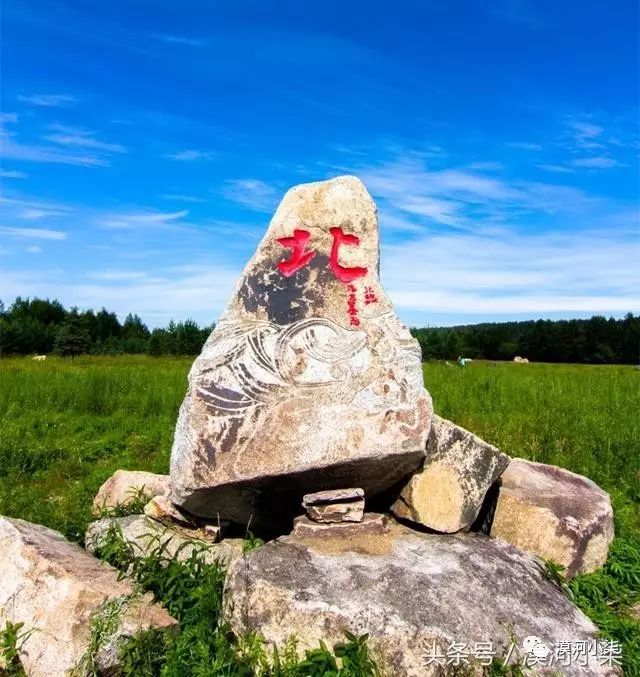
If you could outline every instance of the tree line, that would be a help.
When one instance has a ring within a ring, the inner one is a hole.
[[[25,299],[18,297],[7,309],[0,300],[0,356],[56,353],[65,357],[86,354],[106,354],[197,355],[214,326],[199,327],[192,319],[177,323],[170,322],[167,327],[150,330],[136,314],[129,314],[121,324],[116,314],[105,309],[80,311],[76,308],[66,309],[60,302],[40,299]],[[638,364],[640,351],[640,317],[629,313],[622,320],[597,316],[583,320],[545,320],[478,324],[443,328],[413,328],[412,333],[419,341],[424,359],[455,359],[459,356],[477,359],[511,360],[517,355],[536,361],[553,362]]]
[[[60,302],[40,299],[25,299],[18,297],[7,310],[0,300],[0,356],[55,353],[64,356],[75,356],[85,354],[107,355],[128,354],[171,355],[197,355],[213,327],[199,327],[192,319],[177,323],[171,322],[167,327],[150,330],[136,314],[129,314],[121,324],[116,314],[105,309],[80,311],[76,308],[65,309]]]
[[[422,349],[423,359],[455,359],[460,356],[476,359],[501,360],[512,360],[516,356],[527,357],[530,361],[564,363],[618,364],[637,364],[640,358],[640,317],[629,313],[622,319],[594,316],[589,319],[561,320],[557,321],[547,320],[489,323],[442,328],[417,328],[412,330]]]

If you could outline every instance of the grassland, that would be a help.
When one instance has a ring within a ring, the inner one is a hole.
[[[0,359],[0,513],[49,525],[81,542],[89,516],[90,503],[100,484],[118,467],[166,472],[177,411],[184,394],[190,358],[91,357],[66,360],[51,358],[41,364],[24,358]],[[471,430],[511,455],[559,465],[590,477],[611,494],[615,512],[617,537],[611,564],[603,573],[580,579],[574,586],[579,603],[608,634],[623,641],[633,663],[627,663],[627,674],[633,674],[636,650],[640,667],[640,628],[626,617],[626,608],[636,597],[640,584],[640,416],[640,372],[632,367],[477,363],[464,368],[437,363],[425,364],[425,381],[438,413]]]

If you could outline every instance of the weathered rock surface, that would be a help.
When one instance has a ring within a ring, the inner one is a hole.
[[[303,537],[307,536],[320,537],[335,537],[343,534],[383,534],[387,532],[389,519],[387,515],[375,513],[365,513],[360,521],[354,522],[343,521],[341,522],[321,522],[315,521],[306,516],[300,516],[294,519],[293,535]]]
[[[568,576],[595,571],[606,562],[609,546],[614,536],[613,513],[609,495],[589,479],[558,467],[514,458],[503,474],[490,534],[529,552],[563,565]]]
[[[152,498],[144,507],[144,514],[155,520],[169,523],[170,525],[175,524],[193,528],[197,527],[196,521],[190,516],[182,512],[171,502],[169,497],[165,495],[160,495]]]
[[[103,483],[93,501],[92,514],[98,516],[106,510],[111,509],[128,504],[135,498],[139,492],[143,492],[150,499],[156,496],[168,495],[170,488],[170,481],[169,476],[140,471],[117,470],[112,476]]]
[[[91,556],[80,547],[67,541],[56,531],[20,520],[0,517],[0,628],[7,622],[24,623],[24,630],[36,629],[26,638],[19,655],[29,677],[54,677],[66,675],[80,663],[88,650],[92,619],[110,608],[119,610],[113,631],[104,637],[96,657],[98,665],[105,675],[113,673],[117,666],[117,648],[122,641],[150,628],[167,629],[177,626],[177,622],[161,607],[151,603],[151,595],[136,596],[130,582],[118,580],[118,571]]]
[[[305,492],[348,486],[361,486],[369,497],[390,487],[421,465],[430,425],[432,402],[423,385],[420,347],[397,317],[378,279],[379,241],[375,204],[358,178],[345,176],[329,181],[296,186],[286,194],[253,258],[248,263],[229,304],[190,371],[188,392],[179,413],[171,459],[172,500],[193,514],[226,518],[244,524],[274,518],[274,504],[281,515],[294,516]]]
[[[369,633],[371,646],[388,674],[418,677],[445,673],[443,667],[425,664],[433,642],[444,655],[453,641],[473,647],[476,642],[491,642],[499,655],[505,656],[512,630],[520,643],[532,634],[551,646],[560,641],[595,641],[596,627],[543,575],[536,560],[506,543],[475,534],[448,536],[419,533],[393,522],[386,536],[357,534],[357,525],[347,525],[354,533],[343,532],[336,538],[283,537],[249,553],[243,562],[232,567],[227,586],[227,614],[236,631],[257,630],[269,641],[281,647],[294,632],[302,649],[316,647],[321,639],[330,644],[344,639],[344,629],[356,634]],[[563,675],[587,675],[608,674],[592,659],[589,667],[574,665],[561,669]]]
[[[133,547],[135,553],[140,556],[145,556],[157,548],[160,541],[165,545],[164,554],[170,558],[176,556],[181,561],[188,559],[194,551],[201,551],[203,544],[208,548],[202,554],[205,562],[210,563],[217,561],[227,564],[243,556],[243,540],[238,538],[225,539],[219,542],[217,531],[211,532],[208,527],[193,529],[180,527],[179,525],[169,526],[141,514],[118,518],[104,518],[90,524],[85,535],[85,546],[91,553],[96,552],[104,543],[111,527],[119,530],[124,540]]]
[[[310,519],[317,522],[333,523],[338,522],[362,522],[365,506],[364,491],[360,488],[353,489],[345,489],[331,490],[306,494],[303,498],[302,505]]]
[[[440,532],[450,533],[469,529],[478,515],[487,491],[508,465],[509,457],[475,435],[449,421],[434,414],[423,468],[411,477],[392,507],[392,512],[398,517],[410,520]]]

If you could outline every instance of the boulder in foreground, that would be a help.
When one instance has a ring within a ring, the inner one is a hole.
[[[187,528],[176,525],[170,526],[144,515],[132,515],[124,517],[103,518],[90,524],[85,535],[86,549],[93,553],[97,552],[105,543],[111,530],[115,529],[132,549],[136,557],[145,557],[157,549],[160,543],[164,544],[163,553],[166,558],[177,557],[178,561],[186,561],[195,552],[201,552],[203,561],[207,563],[218,562],[227,565],[241,557],[243,553],[243,539],[231,538],[216,542],[218,538],[217,530],[211,531],[208,527],[196,528]]]
[[[450,421],[434,415],[423,468],[411,477],[392,507],[392,512],[398,517],[407,519],[437,531],[448,533],[469,529],[478,515],[488,490],[508,465],[509,457],[475,435]]]
[[[55,677],[67,675],[81,664],[89,649],[92,623],[108,616],[113,619],[113,627],[102,639],[94,657],[101,674],[117,674],[118,647],[127,639],[153,628],[164,630],[178,626],[176,622],[161,606],[151,603],[151,595],[138,596],[128,581],[118,580],[118,571],[91,556],[80,547],[65,540],[61,534],[42,526],[0,516],[0,628],[7,622],[24,623],[24,631],[34,630],[25,640],[20,651],[20,659],[29,677]]]
[[[514,458],[503,474],[490,534],[529,552],[563,565],[567,576],[595,571],[606,562],[609,546],[614,536],[613,513],[609,495],[587,478],[558,467]]]
[[[370,645],[385,673],[414,677],[445,673],[443,662],[428,662],[432,653],[445,655],[451,645],[475,647],[477,643],[490,643],[498,656],[506,656],[513,631],[522,652],[522,640],[533,635],[552,648],[558,641],[595,643],[596,628],[544,575],[536,559],[503,542],[476,534],[440,535],[419,533],[392,522],[386,535],[358,532],[358,524],[347,525],[335,538],[289,535],[255,550],[231,568],[227,586],[227,614],[236,632],[255,630],[263,634],[267,641],[281,647],[294,632],[302,650],[316,646],[321,639],[330,644],[344,640],[345,629],[358,635],[368,632]],[[559,670],[566,675],[588,675],[609,674],[591,655],[589,667],[574,665]]]
[[[253,526],[297,514],[304,493],[350,486],[363,488],[368,498],[389,488],[418,467],[423,459],[432,413],[431,399],[424,388],[420,346],[397,316],[378,279],[379,241],[375,204],[359,179],[346,175],[329,181],[300,185],[287,192],[253,258],[248,262],[229,304],[190,371],[188,392],[179,413],[171,459],[172,500],[190,513],[205,517],[218,517]]]
[[[142,471],[117,470],[114,474],[103,483],[93,501],[92,514],[98,516],[107,511],[130,504],[142,494],[149,500],[157,496],[168,495],[170,488],[169,476]]]

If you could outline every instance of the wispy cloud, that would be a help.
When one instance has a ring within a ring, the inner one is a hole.
[[[55,147],[20,143],[16,141],[9,135],[0,135],[0,142],[2,146],[2,154],[5,159],[41,163],[63,164],[67,165],[91,167],[105,167],[110,165],[109,161],[103,158],[88,154],[82,154],[70,153]]]
[[[140,271],[109,270],[107,271],[98,271],[92,272],[87,275],[88,278],[100,280],[104,281],[117,282],[117,281],[126,282],[141,280],[147,278],[147,273]]]
[[[506,145],[512,148],[523,149],[521,150],[539,151],[543,150],[543,146],[537,143],[523,142],[511,142]]]
[[[573,173],[574,170],[564,165],[554,164],[541,164],[537,166],[541,169],[556,173]]]
[[[0,125],[7,123],[14,123],[18,121],[18,115],[15,113],[4,112],[0,112]]]
[[[113,215],[102,220],[100,225],[106,228],[115,229],[125,229],[145,227],[163,226],[179,220],[188,215],[188,210],[182,210],[170,213],[155,211],[148,211],[134,212],[126,214]]]
[[[601,136],[604,131],[602,127],[586,120],[571,120],[568,124],[573,136],[576,146],[585,149],[591,149],[604,147],[600,141],[595,141]]]
[[[205,47],[209,44],[209,40],[202,38],[197,38],[171,34],[154,34],[151,36],[155,39],[163,42],[169,44],[183,45],[193,47]]]
[[[596,156],[592,157],[579,158],[571,161],[571,165],[575,167],[594,168],[605,169],[620,166],[622,166],[622,163],[610,157],[602,156]]]
[[[255,179],[240,179],[227,181],[225,186],[222,190],[222,195],[229,200],[255,211],[266,212],[271,212],[276,205],[279,195],[279,191],[273,186],[261,180]]]
[[[73,104],[78,101],[76,97],[64,94],[37,94],[33,95],[18,95],[18,100],[33,105],[43,107],[60,107]]]
[[[166,193],[162,195],[162,199],[172,200],[181,202],[196,203],[204,203],[207,201],[203,198],[199,197],[185,194],[175,193]]]
[[[33,254],[38,254],[43,252],[43,248],[41,246],[37,245],[32,245],[28,247],[24,250],[28,253]]]
[[[216,156],[214,152],[191,149],[187,150],[184,150],[166,154],[165,157],[179,161],[209,160]]]
[[[635,263],[640,255],[640,244],[636,238],[596,231],[582,233],[580,237],[568,233],[526,234],[504,231],[491,234],[466,234],[452,233],[428,234],[412,242],[411,247],[391,245],[386,248],[382,260],[383,280],[395,304],[401,309],[426,313],[451,313],[480,314],[504,314],[565,312],[624,312],[640,308],[640,287],[635,270]]]
[[[56,132],[45,137],[47,141],[64,146],[78,147],[108,153],[127,153],[127,148],[120,144],[112,143],[108,143],[95,138],[96,132],[84,129],[64,126],[65,125],[53,125],[49,128]]]
[[[28,178],[28,174],[20,171],[12,170],[6,170],[0,169],[0,178],[15,179],[23,179]]]
[[[62,231],[49,229],[25,228],[0,226],[0,233],[13,237],[37,239],[50,240],[63,240],[67,238],[67,233]]]

